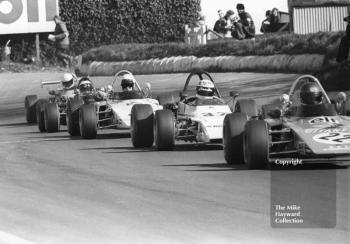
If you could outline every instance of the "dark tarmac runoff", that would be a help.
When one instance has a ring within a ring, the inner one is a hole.
[[[159,152],[154,149],[136,149],[132,147],[130,136],[124,131],[110,130],[99,131],[96,140],[83,140],[77,137],[70,137],[64,125],[59,133],[40,133],[35,125],[26,125],[24,114],[24,96],[35,93],[44,98],[48,90],[40,88],[40,80],[60,80],[61,73],[28,73],[23,74],[0,74],[0,81],[0,183],[0,243],[350,243],[349,218],[350,192],[350,169],[345,165],[329,164],[303,165],[299,167],[275,167],[265,170],[248,170],[243,166],[228,166],[225,162],[221,145],[194,145],[178,142],[173,152]],[[256,98],[259,104],[271,101],[288,90],[291,84],[299,75],[289,74],[222,73],[212,75],[226,100],[230,90],[238,91],[242,97]],[[187,74],[136,75],[140,83],[150,82],[155,95],[163,92],[176,94],[183,87]],[[97,87],[112,82],[112,77],[92,77]],[[294,212],[293,218],[287,216]]]

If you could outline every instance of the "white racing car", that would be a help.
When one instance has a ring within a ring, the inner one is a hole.
[[[190,73],[178,100],[171,96],[159,96],[158,99],[165,109],[157,110],[153,118],[153,112],[149,105],[134,105],[131,118],[132,122],[131,129],[132,142],[135,147],[147,147],[152,145],[154,140],[157,150],[173,150],[176,140],[198,143],[205,143],[218,142],[222,140],[223,130],[223,122],[225,115],[229,114],[234,110],[243,112],[253,116],[257,115],[258,111],[253,100],[235,100],[237,93],[230,92],[234,106],[230,106],[224,102],[210,74],[204,71],[198,71]],[[212,86],[213,96],[209,99],[201,99],[195,95],[196,91],[196,85],[203,80],[209,81]]]
[[[132,73],[126,70],[122,70],[115,75],[112,85],[112,91],[108,93],[105,100],[96,102],[96,101],[91,102],[91,99],[86,99],[82,102],[76,102],[70,103],[69,108],[71,108],[68,115],[70,118],[77,117],[79,125],[75,126],[75,131],[78,127],[81,136],[86,139],[92,139],[96,138],[97,130],[101,129],[110,128],[125,130],[130,129],[130,116],[132,108],[136,104],[144,104],[149,105],[153,112],[163,108],[159,104],[158,100],[151,98],[150,84],[147,83],[146,87],[142,89],[132,74]],[[120,82],[121,78],[126,75],[133,78],[134,82],[134,86],[132,91],[121,91]]]

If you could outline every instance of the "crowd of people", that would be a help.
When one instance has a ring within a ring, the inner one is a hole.
[[[224,37],[231,37],[235,38],[239,40],[246,39],[251,39],[255,37],[255,25],[253,20],[250,14],[245,11],[245,6],[241,3],[236,4],[237,14],[232,10],[229,10],[225,13],[221,10],[218,11],[219,16],[219,20],[217,20],[214,26],[213,30]]]
[[[239,40],[246,39],[251,39],[255,37],[256,30],[255,29],[255,25],[252,17],[249,13],[245,11],[245,6],[241,3],[236,4],[237,14],[232,10],[228,10],[225,14],[222,10],[218,10],[219,19],[215,23],[213,30],[217,33],[223,37],[232,37]],[[288,24],[281,23],[280,18],[280,12],[276,7],[271,10],[266,11],[266,18],[261,25],[260,32],[264,33],[284,31],[288,30]]]

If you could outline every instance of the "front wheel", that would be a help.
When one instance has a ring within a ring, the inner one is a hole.
[[[59,131],[60,123],[59,124],[60,119],[60,115],[58,107],[56,103],[46,103],[44,106],[44,118],[46,131],[49,133],[57,132]]]
[[[36,104],[36,117],[38,128],[40,132],[44,132],[46,131],[45,124],[45,115],[44,117],[45,104],[50,102],[46,99],[39,99]]]
[[[269,160],[269,141],[268,126],[264,120],[253,120],[247,122],[244,137],[244,154],[245,162],[249,169],[263,169],[267,167]]]
[[[85,104],[80,108],[79,113],[79,121],[80,133],[83,139],[95,139],[97,135],[97,117],[96,110],[94,104]]]
[[[154,131],[155,143],[157,150],[173,150],[175,143],[175,126],[174,115],[172,111],[166,109],[164,110],[157,110],[155,114],[154,127]]]
[[[79,108],[84,104],[83,100],[75,97],[75,98],[68,100],[67,105],[67,112],[66,121],[68,133],[72,136],[78,136],[80,135],[79,120]]]
[[[24,105],[25,104],[26,119],[28,123],[33,123],[37,122],[36,119],[36,108],[37,96],[35,95],[29,95],[25,97]]]
[[[247,121],[247,115],[240,113],[233,113],[225,116],[223,130],[223,142],[224,156],[226,161],[228,165],[239,164],[244,164],[243,141],[243,134],[245,129],[245,125]]]
[[[154,116],[152,107],[148,104],[136,104],[132,107],[131,114],[131,137],[132,143],[134,147],[151,147],[154,141],[153,130],[153,124]]]

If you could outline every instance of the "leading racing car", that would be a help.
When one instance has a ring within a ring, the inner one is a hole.
[[[234,110],[240,111],[251,116],[257,115],[257,108],[254,100],[243,100],[235,101],[235,109],[231,106],[224,102],[214,81],[209,73],[204,71],[196,71],[189,74],[186,80],[184,87],[178,99],[171,95],[161,95],[158,98],[164,109],[156,111],[154,116],[151,108],[147,105],[135,105],[132,110],[131,117],[131,134],[132,142],[135,147],[151,147],[154,140],[157,150],[172,150],[175,144],[175,140],[196,143],[208,143],[222,141],[222,132],[223,122],[225,115],[230,113]],[[232,92],[229,94],[235,99],[238,93]]]
[[[269,163],[274,163],[278,164],[281,160],[286,164],[293,164],[305,162],[320,162],[336,160],[349,160],[350,152],[350,117],[344,115],[348,113],[345,109],[348,107],[346,97],[343,92],[339,93],[332,102],[316,77],[309,75],[304,75],[295,80],[290,89],[289,94],[283,94],[278,103],[263,105],[259,116],[249,118],[245,115],[241,113],[234,113],[230,114],[225,117],[223,130],[224,136],[223,142],[225,159],[228,164],[237,164],[246,163],[249,169],[262,169],[267,167]]]

